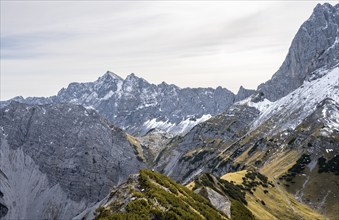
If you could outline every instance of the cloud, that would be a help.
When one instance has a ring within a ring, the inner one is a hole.
[[[8,59],[38,59],[44,56],[55,55],[52,51],[45,51],[45,45],[51,45],[59,41],[70,40],[72,36],[74,38],[75,36],[68,33],[48,32],[38,32],[36,33],[27,33],[18,35],[6,36],[1,36],[0,40],[1,42],[1,59],[5,60]]]
[[[309,17],[316,2],[275,2],[195,1],[124,1],[1,1],[1,99],[7,99],[17,95],[30,96],[43,96],[52,95],[72,81],[92,81],[108,69],[124,77],[132,71],[154,83],[165,81],[184,87],[188,86],[193,87],[216,87],[221,85],[236,92],[241,84],[252,89],[270,77],[283,61],[294,35],[303,21]],[[17,79],[27,79],[23,85],[16,83]],[[47,87],[35,90],[31,88],[40,88],[42,79]]]

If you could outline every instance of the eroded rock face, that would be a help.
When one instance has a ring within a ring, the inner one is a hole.
[[[202,187],[194,191],[195,192],[201,195],[202,195],[209,200],[212,205],[217,209],[222,212],[227,216],[230,218],[231,216],[231,202],[229,198],[227,196],[219,194],[219,193],[212,189],[206,187]]]
[[[129,174],[138,172],[140,168],[144,167],[144,163],[138,160],[133,148],[127,140],[124,132],[120,129],[111,125],[104,120],[94,110],[88,110],[81,106],[69,104],[57,104],[34,106],[14,102],[0,110],[1,148],[0,153],[1,186],[0,190],[3,194],[3,204],[10,209],[5,217],[9,219],[22,218],[69,218],[74,216],[89,204],[96,202],[105,197],[113,186],[119,184],[127,179]]]
[[[329,69],[337,64],[339,60],[339,4],[333,6],[327,3],[323,4],[324,5],[318,4],[309,19],[303,23],[293,40],[285,60],[279,69],[270,80],[262,84],[258,88],[258,90],[264,93],[266,98],[271,101],[275,101],[293,91],[301,85],[312,73],[312,72],[321,68]]]

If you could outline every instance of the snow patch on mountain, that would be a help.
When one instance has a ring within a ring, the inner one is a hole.
[[[267,99],[265,99],[259,102],[248,102],[248,106],[251,107],[253,107],[257,109],[261,112],[265,112],[270,106],[273,103],[271,102]]]
[[[252,97],[250,97],[242,101],[238,102],[237,103],[237,104],[242,105],[246,105],[250,107],[253,107],[260,111],[262,113],[263,113],[269,108],[272,103],[272,102],[267,99],[263,99],[263,100],[257,102],[253,102],[252,99]]]
[[[168,122],[168,120],[164,122],[165,121],[158,121],[156,120],[158,119],[154,118],[150,120],[148,120],[145,122],[144,122],[143,126],[144,126],[149,130],[150,130],[154,128],[156,128],[167,131],[174,127],[176,125],[173,123]]]
[[[330,70],[324,70],[318,71],[321,77],[311,81],[306,81],[297,89],[286,96],[274,102],[270,103],[266,101],[257,104],[257,108],[262,108],[262,106],[268,106],[253,123],[251,130],[255,129],[265,122],[273,118],[277,121],[275,128],[270,131],[273,133],[282,131],[288,128],[293,129],[302,122],[302,120],[312,113],[315,109],[318,103],[319,103],[326,98],[330,98],[339,103],[339,67],[336,67]],[[247,103],[252,106],[256,105],[250,102]]]
[[[331,108],[327,105],[324,105],[322,112],[322,119],[324,122],[324,126],[320,131],[320,133],[324,136],[328,136],[330,135],[335,131],[339,132],[339,112],[338,108]],[[335,106],[339,104],[331,100],[328,100],[332,102],[333,106]]]
[[[107,100],[113,96],[114,94],[115,93],[111,90],[100,100]]]
[[[190,130],[196,125],[209,119],[212,117],[210,114],[206,114],[208,115],[204,115],[198,119],[192,120],[192,118],[188,118],[185,120],[180,122],[178,126],[177,126],[180,130],[177,132],[178,134],[183,133],[181,134],[185,133]]]
[[[209,113],[205,115],[200,116],[202,117],[195,119],[197,118],[190,117],[183,120],[179,123],[178,124],[172,123],[167,120],[168,121],[162,121],[155,118],[146,121],[143,125],[147,130],[150,130],[155,128],[158,129],[174,134],[182,134],[187,132],[191,129],[196,125],[209,119],[212,117]]]

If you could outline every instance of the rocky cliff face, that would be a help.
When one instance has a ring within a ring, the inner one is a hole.
[[[258,90],[263,92],[268,100],[275,101],[300,87],[304,81],[311,77],[313,72],[321,68],[329,69],[337,64],[339,60],[339,4],[333,6],[326,3],[322,5],[318,4],[309,19],[303,23],[293,40],[285,60],[277,72],[272,77],[270,80],[262,84],[258,88]]]
[[[208,119],[212,116],[222,112],[235,102],[244,99],[255,92],[241,87],[237,95],[224,88],[219,87],[215,89],[209,88],[180,88],[174,85],[170,85],[163,82],[158,85],[151,84],[133,74],[124,79],[111,72],[108,72],[94,82],[84,83],[72,83],[66,88],[60,90],[57,96],[45,98],[32,97],[25,99],[21,97],[17,97],[13,99],[19,102],[34,104],[59,103],[69,103],[82,105],[87,108],[94,109],[111,122],[133,134],[144,135],[151,129],[156,128],[174,134],[185,133],[195,125]],[[9,104],[9,100],[1,103],[2,106]]]
[[[8,208],[8,212],[3,218],[8,219],[17,219],[21,218],[34,219],[49,218],[68,219],[74,216],[89,205],[105,197],[113,186],[125,181],[129,174],[138,172],[140,168],[144,167],[144,163],[138,159],[133,146],[127,141],[125,133],[120,129],[109,124],[93,110],[88,110],[81,106],[69,104],[57,104],[34,106],[13,102],[8,106],[0,110],[1,146],[0,151],[0,190],[2,194],[2,204]]]

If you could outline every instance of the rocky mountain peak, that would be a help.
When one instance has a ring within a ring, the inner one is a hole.
[[[245,98],[251,94],[246,89],[242,89],[241,95],[235,96],[232,92],[219,86],[217,89],[207,88],[180,88],[172,84],[162,83],[158,85],[152,84],[132,73],[124,79],[112,72],[108,71],[94,82],[80,83],[71,83],[68,87],[61,89],[56,96],[45,98],[17,98],[18,102],[32,104],[67,103],[82,105],[89,109],[94,109],[112,123],[121,127],[131,133],[137,135],[143,135],[153,128],[157,128],[175,134],[186,132],[198,123],[208,119],[210,117],[223,111],[233,104],[235,100]],[[9,105],[10,101],[0,102],[0,106],[4,106]]]
[[[119,82],[123,82],[124,81],[123,78],[122,78],[116,74],[112,72],[108,71],[105,74],[98,78],[95,82],[96,84],[100,84],[115,83],[115,84]]]
[[[130,74],[126,77],[125,81],[133,82],[142,81],[147,81],[145,80],[144,79],[139,77],[134,74],[136,73],[132,73]]]
[[[265,97],[271,101],[275,101],[293,91],[303,84],[305,79],[316,70],[320,68],[326,68],[328,69],[337,65],[339,61],[339,4],[333,6],[327,3],[321,5],[319,3],[308,20],[303,23],[293,40],[285,60],[279,69],[270,80],[258,86],[258,90],[264,93]]]
[[[108,71],[102,76],[105,78],[109,78],[109,77],[115,80],[117,80],[122,81],[123,79],[118,75],[110,71]]]
[[[336,13],[336,11],[339,7],[339,4],[337,4],[333,6],[331,4],[327,3],[322,4],[318,3],[315,8],[314,7],[313,14],[311,15],[317,16],[321,15],[320,16],[324,13]]]
[[[235,100],[236,102],[244,99],[255,93],[255,90],[253,90],[247,89],[242,86],[241,85],[235,97]]]

